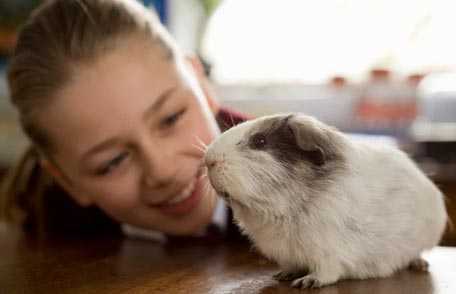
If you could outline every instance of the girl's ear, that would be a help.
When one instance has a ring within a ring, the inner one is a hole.
[[[87,207],[93,204],[91,198],[77,190],[74,186],[58,167],[48,160],[46,159],[40,159],[40,164],[43,169],[47,171],[62,188],[80,205],[84,207]]]
[[[206,97],[209,106],[211,110],[214,115],[218,113],[220,107],[215,97],[215,93],[211,86],[209,81],[205,73],[204,68],[200,60],[197,56],[194,55],[186,57],[187,62],[190,63],[191,67],[195,73],[201,87]]]

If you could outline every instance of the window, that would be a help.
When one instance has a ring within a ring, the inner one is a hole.
[[[424,70],[447,69],[456,65],[456,40],[453,33],[456,24],[452,0],[320,0],[316,1],[298,0],[224,0],[209,21],[202,47],[203,56],[213,65],[213,78],[218,83],[255,82],[283,82],[296,81],[308,83],[318,83],[326,80],[335,75],[343,75],[355,79],[360,77],[373,67],[386,67],[406,74]]]

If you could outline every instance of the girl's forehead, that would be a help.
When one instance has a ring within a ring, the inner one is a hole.
[[[41,125],[50,132],[51,140],[65,145],[78,138],[76,145],[81,141],[97,141],[99,136],[103,136],[110,132],[118,132],[131,126],[155,100],[164,92],[175,86],[179,79],[177,69],[173,62],[159,55],[147,52],[145,46],[128,50],[120,50],[114,51],[102,57],[94,63],[80,66],[71,81],[56,96],[53,103],[49,104],[41,116]]]
[[[130,70],[137,70],[139,69],[147,71],[147,75],[150,77],[160,78],[176,68],[176,62],[165,53],[163,48],[157,44],[152,44],[149,42],[133,38],[130,40],[126,40],[119,42],[119,46],[104,53],[99,55],[93,60],[84,63],[80,66],[77,66],[74,72],[76,76],[83,74],[119,74],[123,76],[131,74]]]

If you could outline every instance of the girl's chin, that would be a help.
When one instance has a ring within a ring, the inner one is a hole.
[[[153,206],[148,208],[149,212],[157,215],[158,219],[162,220],[161,223],[155,224],[153,225],[157,230],[165,232],[167,234],[179,236],[201,235],[212,221],[215,208],[217,201],[217,197],[206,176],[202,176],[199,174],[195,179],[195,187],[189,197],[180,202],[173,204],[160,207]]]
[[[194,210],[187,214],[180,215],[176,217],[175,215],[171,216],[175,222],[175,234],[177,235],[198,236],[204,234],[208,225],[210,225],[213,219],[217,199],[214,193],[205,193],[199,204]]]

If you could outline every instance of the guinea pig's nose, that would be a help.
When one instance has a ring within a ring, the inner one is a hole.
[[[205,163],[208,168],[210,169],[216,166],[217,164],[217,160],[213,159],[206,159]]]
[[[205,164],[209,170],[216,167],[217,166],[221,163],[221,160],[218,159],[213,157],[209,158],[211,157],[206,157],[205,160]]]

